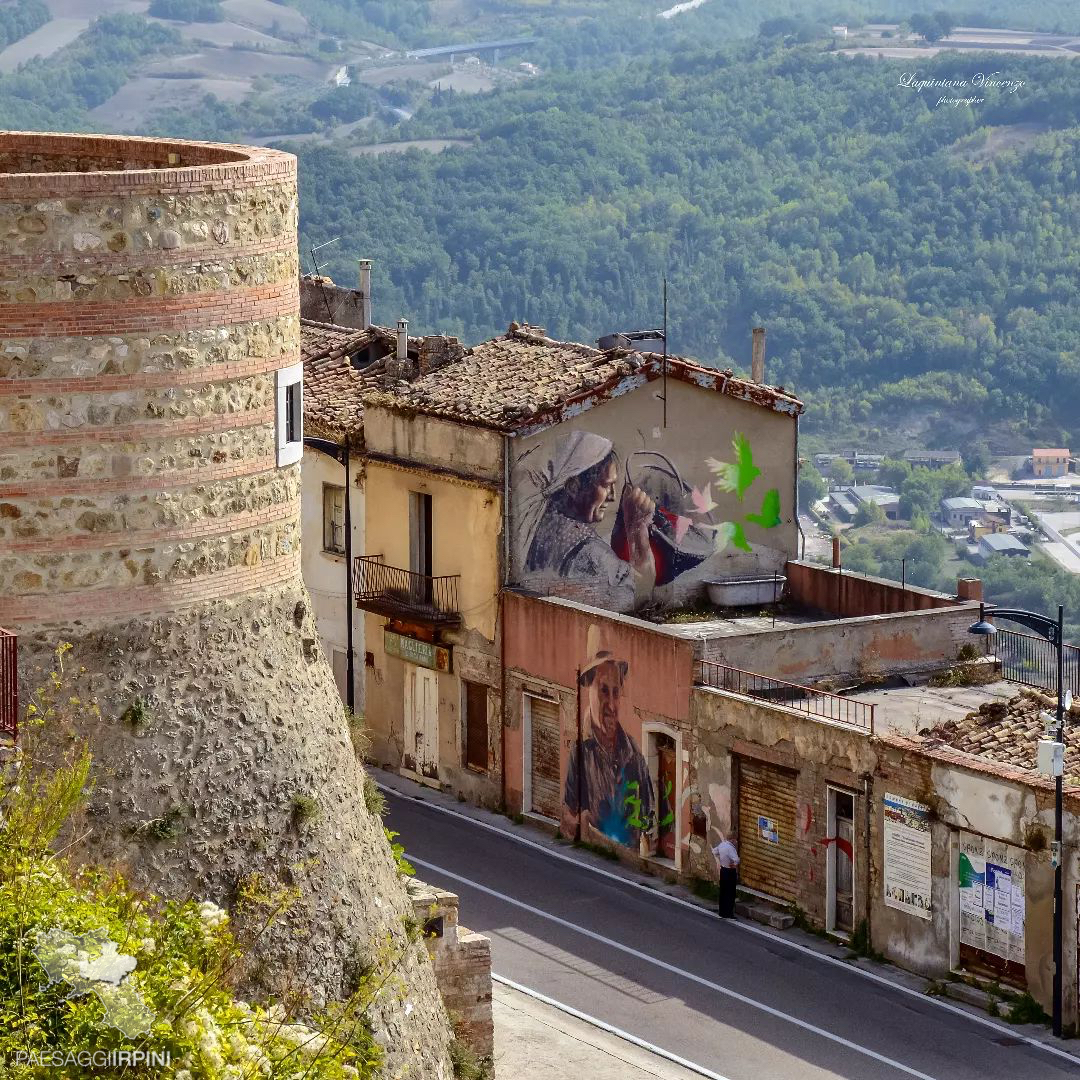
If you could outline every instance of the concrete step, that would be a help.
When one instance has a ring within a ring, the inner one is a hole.
[[[772,928],[784,930],[788,929],[794,925],[795,920],[793,916],[784,910],[763,902],[753,902],[744,900],[736,902],[735,909],[736,914]]]

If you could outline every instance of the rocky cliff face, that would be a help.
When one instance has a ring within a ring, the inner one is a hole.
[[[310,993],[314,1002],[347,993],[356,970],[372,962],[395,968],[374,1009],[375,1033],[388,1052],[388,1076],[429,1080],[453,1075],[448,1056],[449,1025],[424,944],[408,945],[405,926],[412,909],[379,820],[364,807],[363,779],[329,666],[321,655],[306,592],[299,583],[162,616],[133,617],[122,627],[59,626],[20,637],[23,690],[35,686],[35,668],[48,667],[57,642],[72,642],[64,670],[79,694],[93,695],[103,711],[101,719],[31,737],[41,749],[64,745],[72,735],[88,739],[94,754],[94,785],[82,824],[91,830],[78,849],[78,858],[122,865],[136,885],[163,896],[199,896],[229,907],[244,879],[257,872],[267,889],[296,888],[299,899],[258,943],[244,980],[247,993]]]

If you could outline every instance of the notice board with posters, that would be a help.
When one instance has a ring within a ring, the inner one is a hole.
[[[884,898],[886,905],[927,920],[932,919],[931,812],[929,807],[901,796],[886,793],[883,800]]]
[[[1025,872],[1026,850],[973,833],[961,832],[957,884],[959,899],[961,946],[969,946],[1012,964],[1025,965]]]

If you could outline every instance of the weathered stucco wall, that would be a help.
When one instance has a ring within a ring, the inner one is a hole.
[[[364,620],[353,599],[346,596],[346,573],[345,556],[324,550],[323,486],[345,487],[344,465],[327,455],[305,447],[302,465],[302,514],[301,561],[303,578],[310,595],[320,639],[325,653],[333,662],[336,652],[338,668],[344,664],[339,656],[347,654],[348,618],[353,620],[354,650],[354,698],[357,712],[364,711]],[[350,469],[353,481],[347,493],[351,501],[352,551],[354,556],[364,552],[364,494],[356,484],[358,468],[354,461]],[[345,676],[335,668],[335,677],[345,699]]]
[[[791,600],[810,609],[828,613],[838,618],[851,618],[870,615],[906,612],[956,606],[961,601],[935,591],[908,585],[904,588],[897,582],[861,574],[841,571],[806,562],[792,561],[787,564],[786,570],[788,595]]]
[[[949,608],[839,620],[736,635],[700,636],[694,643],[697,658],[792,682],[803,682],[833,677],[866,681],[887,673],[919,672],[952,666],[961,648],[972,640],[967,629],[978,617],[978,605],[966,604]]]
[[[1027,990],[1049,1011],[1051,1005],[1053,882],[1048,850],[1053,833],[1053,790],[1050,783],[1033,773],[975,759],[924,740],[891,735],[877,737],[720,691],[695,688],[692,696],[690,798],[706,812],[709,847],[738,824],[739,760],[768,763],[789,771],[796,800],[795,836],[778,838],[793,845],[795,856],[794,902],[816,926],[827,926],[827,860],[831,839],[826,833],[829,785],[854,794],[854,926],[865,920],[872,946],[900,966],[937,979],[963,966],[959,948],[958,846],[961,830],[1025,850],[1025,970]],[[885,903],[884,799],[888,793],[929,807],[931,918],[924,918]],[[1075,851],[1080,835],[1080,799],[1074,794],[1067,796],[1065,822],[1065,895],[1074,898],[1080,869]],[[1065,918],[1065,1021],[1076,1017],[1076,920]],[[692,838],[688,875],[712,878],[716,873],[704,839]],[[742,822],[740,845],[748,824]]]
[[[20,632],[20,679],[24,692],[36,686],[57,642],[68,640],[72,695],[101,704],[101,719],[80,712],[63,731],[49,727],[31,738],[34,750],[70,747],[70,734],[91,744],[96,781],[78,856],[120,864],[138,886],[166,896],[203,896],[230,907],[244,878],[257,871],[268,889],[295,885],[299,894],[287,917],[259,937],[246,978],[249,988],[279,994],[304,985],[316,999],[349,992],[349,967],[390,947],[404,952],[402,989],[379,1000],[374,1021],[394,1070],[415,1078],[450,1075],[448,1023],[424,949],[406,942],[402,923],[410,909],[379,822],[364,809],[363,781],[299,572],[300,467],[277,465],[275,372],[299,362],[295,158],[275,151],[140,139],[0,133],[0,161],[27,172],[0,172],[0,621]],[[294,799],[304,796],[319,806],[315,819],[298,822]]]
[[[414,416],[376,406],[364,409],[365,447],[373,453],[394,458],[401,461],[454,470],[467,476],[490,480],[501,486],[503,482],[503,436],[497,432],[427,416],[419,423]]]
[[[368,507],[379,509],[366,515],[366,552],[381,555],[387,564],[407,569],[410,564],[410,492],[427,493],[432,499],[432,568],[434,576],[459,575],[458,594],[462,627],[438,631],[437,640],[452,649],[451,671],[438,673],[438,776],[429,778],[473,799],[496,805],[501,801],[501,743],[499,727],[498,600],[502,535],[502,502],[500,493],[492,487],[427,470],[408,470],[372,460],[367,462],[364,489]],[[367,721],[372,733],[374,760],[399,767],[406,755],[404,713],[406,662],[385,652],[384,633],[389,620],[371,612],[365,619],[365,641],[370,660],[365,669]],[[488,687],[488,767],[485,773],[465,767],[463,678]],[[400,632],[433,642],[437,636],[425,627],[393,624]]]
[[[664,428],[656,384],[646,384],[534,436],[515,438],[512,449],[512,577],[517,585],[539,595],[561,596],[625,613],[645,605],[673,606],[701,596],[706,578],[774,573],[799,552],[794,490],[796,418],[673,379],[668,381],[668,425]],[[643,500],[651,500],[657,508],[641,522]],[[623,497],[633,487],[641,493],[634,502]]]
[[[532,755],[547,752],[527,736],[524,713],[526,694],[559,701],[558,786],[564,797],[559,809],[563,831],[572,830],[580,813],[593,811],[585,791],[581,811],[566,803],[572,760],[578,752],[579,722],[582,743],[596,739],[607,692],[617,684],[617,700],[611,703],[611,711],[629,742],[622,754],[630,763],[621,780],[651,787],[639,817],[652,820],[644,830],[595,811],[582,839],[620,846],[637,856],[641,831],[652,834],[651,854],[657,854],[658,826],[670,812],[670,861],[678,868],[688,859],[691,810],[686,779],[692,744],[688,710],[692,651],[687,643],[645,622],[583,608],[571,601],[540,600],[510,592],[504,594],[506,689],[505,739],[506,743],[505,790],[509,809],[535,815],[539,808],[529,804],[527,777]],[[673,740],[674,767],[670,792],[662,800],[653,739],[664,734]]]
[[[796,871],[795,903],[816,925],[826,926],[826,887],[829,846],[837,840],[829,835],[827,825],[828,786],[833,785],[855,795],[853,859],[855,878],[854,925],[867,917],[869,874],[867,804],[868,783],[877,759],[868,733],[843,725],[821,721],[790,710],[771,707],[721,691],[695,688],[691,703],[691,723],[695,736],[690,778],[694,797],[707,817],[707,837],[693,837],[691,874],[708,879],[716,877],[711,848],[738,826],[738,758],[776,765],[797,774],[794,785],[796,801],[795,836],[780,836],[781,843],[794,846]],[[739,842],[746,842],[747,823],[743,822]]]

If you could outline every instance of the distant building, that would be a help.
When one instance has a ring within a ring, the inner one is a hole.
[[[815,466],[819,469],[828,469],[834,460],[841,459],[845,461],[855,470],[875,470],[881,467],[884,461],[884,455],[876,454],[868,454],[855,450],[843,450],[838,452],[816,454],[813,459]]]
[[[979,519],[983,509],[983,504],[972,498],[960,497],[942,499],[940,504],[942,519],[946,525],[956,528],[967,528],[968,522],[972,519]]]
[[[977,560],[984,562],[993,556],[1020,557],[1027,558],[1030,554],[1030,549],[1016,537],[1005,533],[992,533],[979,537]]]
[[[858,508],[856,502],[851,496],[850,489],[840,489],[830,493],[828,503],[833,515],[847,524],[854,520]]]
[[[912,466],[924,466],[930,468],[938,468],[954,464],[962,464],[962,458],[960,452],[955,450],[938,450],[910,449],[903,452],[902,460]]]
[[[836,25],[831,28],[832,34],[837,37],[846,38],[849,33],[848,27],[845,25]]]
[[[888,520],[898,520],[900,496],[890,487],[875,485],[863,485],[850,488],[850,494],[858,504],[872,504],[880,507]]]
[[[347,66],[341,66],[335,73],[333,80],[335,87],[348,87],[351,83],[351,79]]]
[[[1037,448],[1032,450],[1032,467],[1033,475],[1037,477],[1057,477],[1066,475],[1069,471],[1070,459],[1070,450],[1066,448]]]

